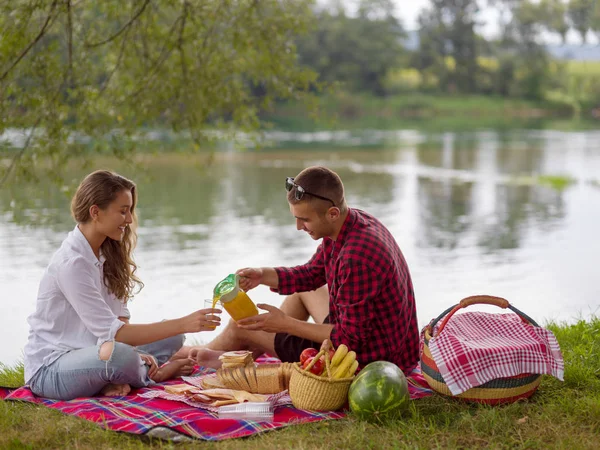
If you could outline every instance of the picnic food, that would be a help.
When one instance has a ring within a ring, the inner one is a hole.
[[[296,363],[292,366],[293,370],[289,386],[289,395],[295,407],[302,409],[321,411],[336,410],[340,408],[347,402],[349,386],[354,378],[354,374],[358,367],[355,351],[348,351],[347,347],[341,349],[337,360],[338,366],[332,366],[331,361],[335,355],[330,340],[326,338],[316,356],[308,358],[304,365]],[[310,370],[323,360],[325,364],[325,368],[320,375],[316,375]]]
[[[244,291],[239,288],[239,275],[235,274],[230,274],[216,285],[213,291],[213,309],[219,301],[235,322],[244,318],[253,316],[258,314],[258,310],[252,301]]]
[[[349,351],[337,366],[332,365],[332,378],[344,378],[353,376],[356,371],[358,367],[358,363],[356,360],[356,353],[353,351]]]
[[[323,353],[327,352],[330,362],[330,372],[332,378],[345,378],[353,376],[358,368],[359,364],[356,358],[356,353],[353,351],[349,351],[348,347],[344,344],[340,344],[336,350],[333,349],[330,342],[327,338],[320,348]],[[314,358],[318,352],[313,348],[307,348],[300,354],[300,367],[307,370],[316,375],[320,375],[325,377],[329,376],[326,369],[325,355],[323,354],[311,365]]]
[[[252,402],[262,402],[266,401],[266,396],[258,394],[253,394],[243,390],[225,389],[219,388],[207,389],[203,389],[187,384],[180,384],[176,385],[165,386],[165,391],[171,394],[178,395],[183,395],[193,401],[201,403],[207,403],[213,406],[220,406],[228,404],[243,403],[247,401]]]
[[[314,348],[305,348],[300,355],[300,363],[303,365],[308,358],[311,357],[315,357],[318,352],[319,351]]]
[[[254,361],[252,356],[252,352],[245,350],[239,351],[232,351],[223,353],[219,358],[222,363],[222,368],[231,368],[248,366],[254,364]]]
[[[165,386],[165,391],[172,394],[177,395],[181,395],[181,394],[185,395],[189,393],[194,390],[199,390],[196,387],[188,384],[179,384],[175,385],[169,385]]]
[[[312,356],[307,359],[306,359],[302,365],[302,369],[306,369],[310,366],[308,370],[316,375],[320,375],[323,374],[325,367],[325,363],[323,357],[320,358],[311,365],[312,361],[314,360],[314,356]]]
[[[279,364],[261,364],[257,366],[253,364],[247,366],[234,368],[222,368],[218,370],[216,374],[218,383],[228,388],[235,389],[240,389],[249,392],[263,394],[274,394],[282,391],[288,389],[292,371],[292,363],[281,363]]]
[[[348,352],[348,347],[344,344],[340,344],[336,350],[334,354],[333,358],[331,358],[331,362],[332,366],[336,366],[339,365]]]
[[[395,417],[402,413],[407,407],[410,399],[408,391],[408,384],[405,376],[401,369],[393,363],[385,361],[376,361],[365,366],[351,384],[349,391],[348,398],[351,411],[360,418],[368,421]]]

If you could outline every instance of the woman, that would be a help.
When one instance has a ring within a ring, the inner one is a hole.
[[[137,199],[135,183],[109,171],[95,171],[82,181],[72,201],[71,212],[77,224],[54,255],[42,278],[39,289],[36,310],[28,319],[30,330],[28,342],[25,348],[25,378],[35,395],[63,400],[99,394],[108,395],[126,395],[133,387],[138,388],[184,374],[190,374],[193,368],[193,360],[186,358],[177,359],[173,357],[183,344],[185,333],[214,329],[220,322],[217,309],[203,309],[181,318],[149,324],[130,324],[126,303],[132,296],[135,288],[144,286],[135,274],[137,268],[131,256],[136,243],[136,222],[135,207]]]

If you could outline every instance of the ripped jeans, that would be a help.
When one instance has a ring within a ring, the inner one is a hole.
[[[88,397],[96,395],[108,384],[128,384],[133,388],[140,388],[154,383],[148,376],[148,368],[138,354],[145,353],[154,356],[160,366],[169,360],[183,345],[185,339],[185,335],[178,335],[149,344],[135,347],[115,341],[113,351],[108,360],[101,360],[99,356],[99,346],[89,347],[68,352],[52,363],[39,369],[29,382],[30,387],[33,393],[43,397],[60,400],[69,400],[80,397]]]

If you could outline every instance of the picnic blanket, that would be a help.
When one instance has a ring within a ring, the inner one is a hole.
[[[107,429],[135,434],[141,434],[178,441],[194,438],[214,441],[248,436],[258,433],[291,425],[331,419],[339,419],[347,416],[343,411],[333,412],[319,412],[300,410],[289,404],[289,397],[285,393],[272,398],[276,407],[274,411],[273,421],[257,422],[245,420],[218,419],[214,411],[193,406],[184,402],[161,397],[165,385],[182,383],[181,378],[150,387],[134,390],[127,396],[80,398],[68,401],[61,401],[36,397],[27,386],[14,389],[0,387],[0,399],[29,402],[44,406],[91,421]],[[418,368],[408,376],[410,398],[419,398],[432,394]],[[197,367],[191,378],[204,376],[213,373],[214,369]],[[265,359],[269,362],[280,362],[274,359]],[[191,380],[186,376],[186,382]]]
[[[515,314],[496,314],[481,312],[466,312],[452,317],[439,336],[435,336],[437,327],[428,343],[429,349],[441,375],[452,394],[457,395],[495,379],[515,376],[523,374],[546,374],[554,376],[562,381],[564,377],[564,362],[557,339],[550,330],[526,324]]]

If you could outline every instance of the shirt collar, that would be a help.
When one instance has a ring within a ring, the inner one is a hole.
[[[104,263],[106,259],[101,250],[100,251],[100,258],[96,258],[96,257],[89,243],[86,238],[77,225],[76,225],[72,233],[74,243],[77,248],[85,258],[91,262],[97,267],[101,267]]]
[[[338,243],[342,244],[350,231],[353,227],[357,219],[357,213],[352,208],[348,208],[348,214],[338,234],[337,239],[332,243]]]

